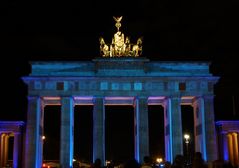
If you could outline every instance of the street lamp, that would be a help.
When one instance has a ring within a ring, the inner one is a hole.
[[[156,161],[159,165],[162,161],[163,163],[163,159],[161,158],[156,158]]]
[[[190,135],[188,134],[184,134],[185,143],[188,144],[190,140]]]
[[[187,160],[186,163],[188,167],[190,161],[189,160],[189,147],[190,139],[190,135],[188,134],[184,134],[184,138],[186,146],[186,154]]]

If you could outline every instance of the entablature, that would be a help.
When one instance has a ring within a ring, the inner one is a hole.
[[[3,133],[7,132],[8,134],[8,132],[13,133],[21,133],[23,128],[25,124],[23,121],[0,121],[0,132]]]
[[[155,95],[154,93],[158,94],[162,94],[169,95],[173,92],[179,94],[185,95],[189,95],[193,94],[198,95],[207,93],[213,93],[213,86],[217,78],[213,77],[172,77],[168,78],[164,77],[124,77],[116,78],[118,77],[111,78],[101,77],[29,77],[24,81],[28,84],[29,94],[44,94],[48,95],[49,92],[50,96],[54,91],[56,95],[69,94],[80,94],[91,93],[91,95],[100,94],[104,94],[108,95],[115,94],[126,94],[129,92],[134,95],[137,94],[149,93]]]

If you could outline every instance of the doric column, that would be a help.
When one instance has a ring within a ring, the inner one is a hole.
[[[238,152],[239,148],[238,143],[237,133],[233,132],[235,133],[232,133],[233,148],[234,160],[234,165],[236,168],[239,164],[239,157]]]
[[[204,96],[204,102],[205,120],[205,127],[206,143],[206,147],[207,161],[213,161],[217,159],[218,158],[217,149],[216,133],[215,130],[214,112],[214,96],[210,95],[211,96]]]
[[[166,161],[170,161],[173,162],[173,159],[171,154],[172,154],[171,150],[172,150],[171,144],[170,131],[171,128],[170,121],[171,120],[169,112],[170,112],[169,109],[169,101],[171,100],[167,99],[166,99],[163,104],[164,110],[164,127],[165,143],[165,157]]]
[[[176,96],[175,96],[168,99],[168,108],[169,112],[170,128],[169,130],[170,134],[171,152],[172,159],[174,159],[177,154],[183,154],[183,143],[182,128],[181,111],[181,104],[180,106],[181,101],[180,97]]]
[[[141,163],[143,163],[143,160],[144,156],[148,156],[149,154],[149,141],[148,122],[148,106],[147,102],[148,98],[146,97],[137,97],[135,101],[135,121],[136,125],[135,138],[135,154],[136,160],[137,160]]]
[[[21,167],[21,134],[19,133],[14,133],[14,141],[13,156],[13,168],[17,168]]]
[[[27,118],[26,135],[25,154],[25,167],[28,168],[40,168],[41,166],[42,161],[41,159],[42,151],[41,153],[42,145],[42,127],[41,122],[42,124],[41,109],[41,102],[40,97],[36,96],[29,96],[28,99],[28,109]]]
[[[3,161],[4,147],[4,138],[5,134],[3,133],[1,133],[0,136],[0,167],[3,167]]]
[[[61,124],[60,149],[60,162],[61,168],[72,168],[73,166],[73,147],[74,133],[73,135],[74,128],[74,124],[73,99],[72,97],[62,97],[61,100]]]
[[[8,159],[8,145],[9,135],[6,133],[5,132],[2,136],[1,141],[1,157],[0,159],[1,163],[0,167],[5,167]]]
[[[228,140],[228,145],[229,153],[229,157],[230,163],[234,164],[232,163],[234,163],[234,159],[233,155],[234,157],[233,150],[233,141],[232,134],[230,133],[227,134]]]
[[[224,161],[229,161],[229,158],[228,153],[229,155],[228,146],[228,139],[227,134],[227,133],[225,132],[221,133],[222,142],[221,140],[222,144],[219,144],[223,147],[222,148],[221,154],[223,155],[222,158]]]
[[[195,124],[194,122],[195,128],[195,148],[196,152],[201,152],[204,159],[205,160],[207,160],[206,151],[206,143],[205,126],[205,116],[204,103],[204,99],[201,97],[199,97],[193,102],[194,118]]]
[[[4,137],[4,154],[3,165],[6,166],[8,159],[8,154],[9,150],[8,152],[9,149],[8,148],[9,144],[8,146],[9,142],[9,136],[7,133]]]
[[[105,161],[105,114],[104,99],[101,97],[95,97],[93,101],[94,105],[93,110],[93,160],[94,162],[97,158],[101,159],[101,160],[104,165]]]

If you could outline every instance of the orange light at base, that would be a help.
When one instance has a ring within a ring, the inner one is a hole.
[[[161,158],[156,158],[156,162],[159,163],[163,162],[163,159]]]

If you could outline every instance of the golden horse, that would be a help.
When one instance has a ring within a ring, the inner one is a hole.
[[[142,53],[142,38],[140,38],[137,40],[137,44],[135,45],[133,45],[132,50],[133,53],[131,54],[136,57],[137,57],[141,55]]]

